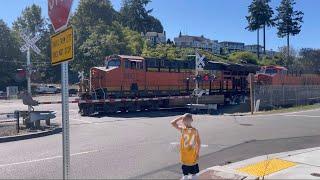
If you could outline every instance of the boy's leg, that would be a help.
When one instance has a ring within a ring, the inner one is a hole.
[[[183,174],[183,178],[184,176],[187,180],[187,178],[189,174],[189,167],[185,165],[182,165],[181,167]]]
[[[195,165],[191,167],[192,169],[191,173],[192,175],[192,179],[197,179],[198,178],[199,168],[198,164]]]

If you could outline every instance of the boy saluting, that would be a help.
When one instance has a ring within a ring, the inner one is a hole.
[[[191,123],[193,122],[193,119],[191,114],[187,113],[180,117],[179,117],[171,122],[172,126],[179,130],[181,132],[180,149],[180,158],[182,165],[183,178],[181,179],[186,179],[190,173],[191,174],[193,178],[198,172],[199,174],[199,168],[198,164],[199,154],[201,144],[199,134],[196,128],[192,127]],[[182,121],[182,126],[179,126],[177,122]]]

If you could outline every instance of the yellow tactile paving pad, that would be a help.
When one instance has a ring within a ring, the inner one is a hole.
[[[249,174],[255,176],[261,177],[264,176],[280,171],[296,165],[296,163],[279,159],[269,159],[271,160],[267,160],[259,162],[255,164],[253,164],[237,169],[238,171]]]

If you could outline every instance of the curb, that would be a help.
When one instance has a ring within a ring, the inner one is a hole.
[[[27,134],[23,135],[11,136],[4,137],[0,137],[0,143],[4,143],[7,142],[23,140],[35,138],[40,137],[56,134],[60,133],[61,131],[62,133],[62,128],[55,128],[55,129],[42,132],[36,133]]]
[[[219,179],[238,180],[243,180],[247,179],[256,180],[260,178],[238,172],[232,169],[227,168],[222,166],[213,166],[215,167],[208,168],[200,172],[199,175],[198,179]]]

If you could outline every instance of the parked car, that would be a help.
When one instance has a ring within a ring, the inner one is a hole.
[[[40,94],[51,93],[58,93],[58,91],[59,91],[57,87],[49,85],[50,86],[46,85],[40,85],[42,86],[38,86],[35,90],[35,92]]]
[[[78,91],[78,89],[69,89],[69,96],[72,96],[77,95]]]

